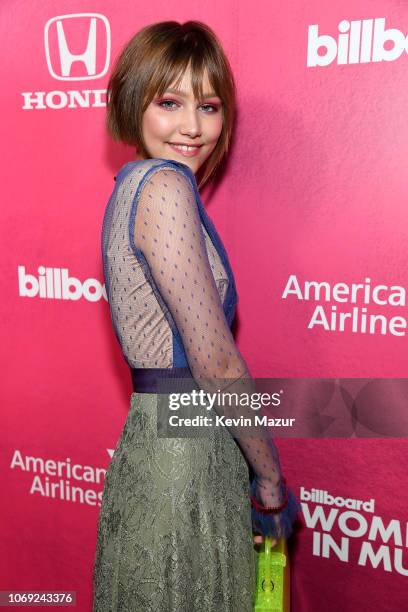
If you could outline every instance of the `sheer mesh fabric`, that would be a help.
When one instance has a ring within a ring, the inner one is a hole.
[[[172,316],[181,336],[189,366],[194,378],[205,391],[255,392],[255,387],[245,362],[236,346],[227,321],[208,258],[205,241],[194,191],[189,179],[181,170],[158,167],[150,176],[143,186],[139,195],[135,218],[134,239],[136,247],[141,250],[147,262],[153,279]],[[237,426],[227,427],[235,438],[256,476],[252,491],[264,506],[280,506],[284,497],[278,453],[276,447],[270,438],[249,437]],[[290,503],[290,520],[285,512],[267,516],[267,522],[253,510],[254,524],[257,530],[266,535],[289,536],[295,509]],[[239,406],[239,415],[253,417],[253,410]],[[216,411],[227,416],[225,407],[217,406]],[[220,379],[229,379],[223,387],[219,386]]]
[[[144,267],[132,251],[128,231],[131,206],[135,191],[140,181],[149,169],[149,165],[129,163],[121,172],[125,177],[119,177],[104,214],[102,237],[102,251],[105,282],[113,327],[124,357],[129,366],[133,368],[171,368],[173,361],[173,344],[172,331],[167,322],[165,305],[159,301],[145,275]]]

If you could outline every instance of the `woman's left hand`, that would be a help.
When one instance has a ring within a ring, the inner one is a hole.
[[[262,535],[256,534],[258,535],[253,534],[253,543],[262,545],[264,541],[264,536]],[[272,543],[272,547],[273,547],[277,544],[277,540],[273,538]]]

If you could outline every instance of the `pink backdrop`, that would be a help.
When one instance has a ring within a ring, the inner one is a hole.
[[[131,389],[130,377],[110,325],[108,305],[103,295],[100,238],[102,216],[118,169],[135,155],[132,149],[111,143],[104,131],[105,88],[114,57],[135,31],[155,21],[199,19],[209,24],[220,36],[234,69],[240,98],[237,132],[227,171],[214,189],[205,189],[202,198],[227,247],[239,293],[237,341],[254,377],[406,377],[405,289],[408,285],[407,258],[407,62],[408,6],[398,1],[283,2],[232,0],[192,3],[185,0],[146,3],[97,1],[1,2],[1,45],[4,73],[2,82],[4,226],[2,240],[2,299],[3,441],[1,452],[3,553],[0,557],[0,590],[76,590],[78,611],[91,610],[91,578],[103,477],[126,417]],[[297,612],[401,609],[406,599],[408,568],[406,440],[353,439],[343,440],[278,440],[286,475],[303,502],[302,524],[292,542],[293,609]],[[70,54],[84,52],[92,14],[96,12],[95,51],[90,45],[90,62],[60,62],[57,28],[61,21]],[[353,510],[307,499],[312,488],[337,496],[372,502],[368,509]],[[355,307],[354,331],[349,316],[343,331],[326,329],[322,318],[333,313],[352,313]],[[304,296],[304,283],[326,282],[331,294]],[[383,315],[374,333],[360,331],[362,315]],[[355,297],[351,299],[352,284],[364,284]],[[380,408],[392,410],[392,402]]]

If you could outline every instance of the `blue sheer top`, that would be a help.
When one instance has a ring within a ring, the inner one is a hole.
[[[234,278],[225,248],[201,202],[194,175],[187,165],[175,161],[155,158],[127,163],[116,176],[116,184],[105,211],[102,233],[102,250],[105,281],[113,326],[127,363],[133,369],[163,369],[188,368],[192,376],[205,391],[255,392],[254,385],[245,362],[235,343],[231,330],[238,298]],[[282,480],[277,450],[271,439],[262,438],[239,438],[239,427],[228,427],[256,475],[250,490],[264,506],[278,507],[285,497],[285,488]],[[254,527],[262,533],[273,535],[288,535],[297,509],[296,503],[291,493],[285,511],[266,516],[252,508]],[[223,413],[224,407],[217,406],[217,412]]]

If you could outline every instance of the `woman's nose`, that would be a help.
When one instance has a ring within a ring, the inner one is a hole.
[[[195,137],[201,134],[201,125],[200,118],[196,110],[186,110],[183,117],[180,127],[180,133]]]

